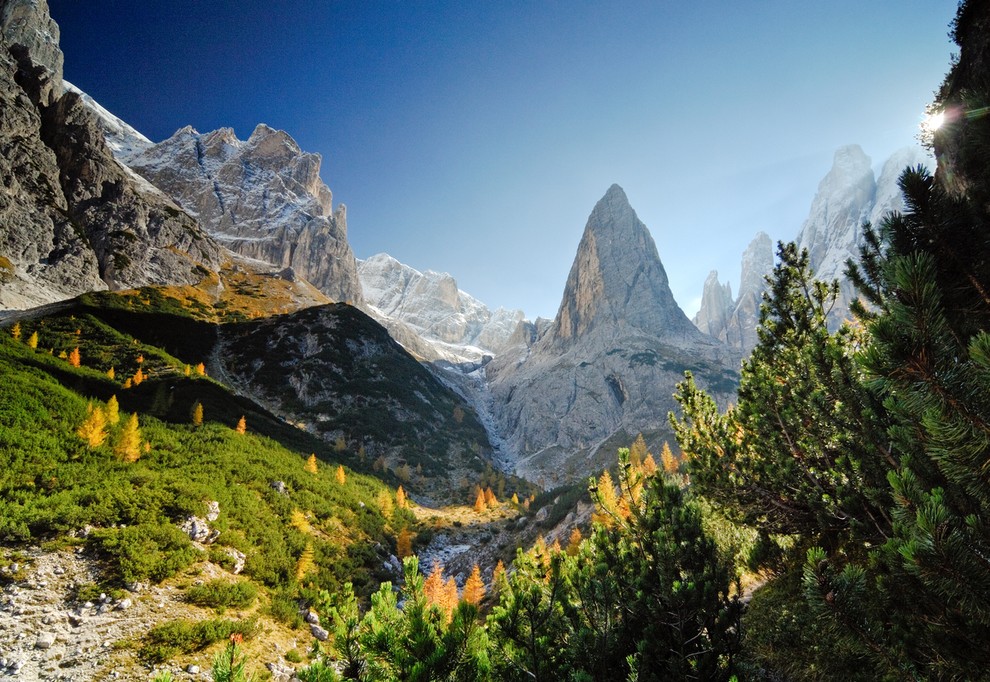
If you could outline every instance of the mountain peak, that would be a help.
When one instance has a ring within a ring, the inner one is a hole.
[[[569,275],[558,314],[546,337],[547,343],[558,348],[569,345],[595,328],[624,324],[658,336],[672,334],[679,336],[694,334],[696,330],[675,302],[653,238],[635,213],[621,187],[614,183],[595,206],[590,215]]]

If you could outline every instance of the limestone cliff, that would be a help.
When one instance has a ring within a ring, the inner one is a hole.
[[[320,178],[321,155],[303,152],[289,135],[260,123],[246,141],[239,140],[230,127],[202,134],[187,125],[165,141],[126,157],[130,167],[168,194],[199,221],[210,235],[235,253],[269,263],[278,268],[290,267],[334,300],[360,303],[362,299],[354,255],[347,240],[346,206],[332,207],[332,193]]]
[[[656,446],[670,437],[666,413],[677,408],[671,395],[686,369],[694,372],[700,382],[726,402],[736,386],[739,355],[700,331],[688,320],[673,298],[654,241],[629,204],[623,189],[614,184],[592,210],[567,281],[558,314],[548,328],[518,329],[517,345],[489,362],[486,371],[494,399],[495,421],[508,449],[516,455],[516,472],[549,483],[578,480],[614,461],[616,447],[627,446],[640,431]]]
[[[58,32],[44,1],[2,0],[0,8],[0,168],[0,308],[23,308],[67,298],[90,290],[200,281],[207,270],[217,268],[222,258],[220,248],[167,197],[120,165],[107,147],[95,118],[75,92],[63,92],[61,53],[58,48]]]

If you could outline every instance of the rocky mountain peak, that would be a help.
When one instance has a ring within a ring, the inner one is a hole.
[[[59,46],[59,28],[50,15],[46,0],[0,0],[0,39],[9,48],[19,47],[24,54],[29,55],[33,65],[45,69],[48,77],[44,86],[43,104],[49,104],[61,95],[63,74],[63,54]]]
[[[739,294],[740,298],[750,295],[760,296],[766,287],[765,276],[772,271],[774,263],[773,243],[769,235],[761,231],[754,238],[747,247],[743,254],[741,264],[741,273]]]
[[[321,155],[302,151],[289,134],[260,123],[246,141],[239,140],[230,127],[203,134],[188,126],[177,131],[172,137],[127,159],[128,165],[198,218],[208,233],[233,252],[283,268],[289,267],[334,300],[359,303],[363,300],[354,257],[346,237],[346,212],[342,204],[334,210],[332,193],[320,178]]]
[[[568,278],[558,313],[545,339],[547,345],[558,348],[565,347],[597,327],[621,324],[659,335],[689,336],[696,331],[674,300],[654,240],[631,206],[622,188],[614,184],[596,204],[589,217]]]

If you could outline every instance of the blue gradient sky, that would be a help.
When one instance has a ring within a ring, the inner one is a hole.
[[[956,0],[867,0],[724,2],[552,2],[204,1],[48,0],[62,33],[66,78],[157,142],[188,123],[202,132],[229,125],[244,139],[259,121],[288,131],[305,150],[323,154],[322,174],[338,202],[347,203],[350,243],[361,259],[383,250],[416,268],[451,272],[462,288],[492,306],[523,308],[529,317],[554,315],[587,215],[612,182],[619,183],[655,238],[678,302],[691,315],[697,307],[703,281],[712,268],[738,288],[739,256],[757,230],[767,231],[774,240],[794,238],[837,146],[859,143],[879,167],[891,152],[913,142],[927,103],[948,68],[952,45],[947,35]]]

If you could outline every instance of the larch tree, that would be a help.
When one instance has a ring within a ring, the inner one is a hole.
[[[119,409],[119,404],[115,394],[108,399],[106,406],[106,419],[109,425],[114,426],[118,424],[120,420]]]
[[[242,415],[238,421],[235,427],[235,432],[242,435],[246,433],[246,418]]]
[[[297,581],[301,581],[316,568],[315,557],[315,553],[312,541],[308,541],[296,565],[295,577]]]
[[[469,576],[465,582],[462,595],[462,599],[467,602],[478,606],[485,597],[485,587],[481,576],[479,564],[475,563]]]
[[[401,509],[407,508],[408,504],[407,497],[403,488],[400,484],[396,491],[396,506]]]
[[[79,367],[81,364],[81,356],[79,348],[75,347],[72,351],[70,351],[67,358],[70,365],[74,367]]]
[[[77,430],[77,435],[85,441],[89,447],[94,448],[99,446],[104,443],[108,435],[106,415],[102,407],[91,402],[87,408],[87,416],[83,423]]]
[[[318,470],[318,462],[314,452],[312,453],[307,460],[304,466],[304,470],[307,472],[315,475]]]
[[[142,447],[142,443],[138,417],[136,413],[132,413],[125,421],[120,431],[117,436],[114,446],[114,451],[123,461],[128,463],[137,461],[141,455]]]
[[[491,487],[487,487],[484,492],[485,503],[488,507],[493,508],[498,505],[498,501]]]
[[[413,555],[412,544],[412,533],[408,528],[404,528],[398,532],[396,540],[396,555],[400,560]]]
[[[27,345],[32,349],[37,349],[38,343],[39,341],[37,332],[35,330],[29,337],[27,341]]]
[[[113,366],[112,366],[107,370],[106,375],[110,380],[114,380],[115,378],[115,370]]]
[[[15,324],[11,328],[11,336],[16,340],[20,340],[22,332],[21,330],[21,326],[19,322],[15,322]]]
[[[480,514],[485,512],[487,508],[484,494],[480,489],[474,503],[474,511]]]
[[[335,478],[336,482],[340,485],[346,485],[346,473],[342,465],[338,465],[335,471]]]
[[[204,413],[202,404],[200,401],[196,401],[193,406],[191,417],[193,425],[197,427],[203,425]],[[140,373],[140,368],[137,373]]]

